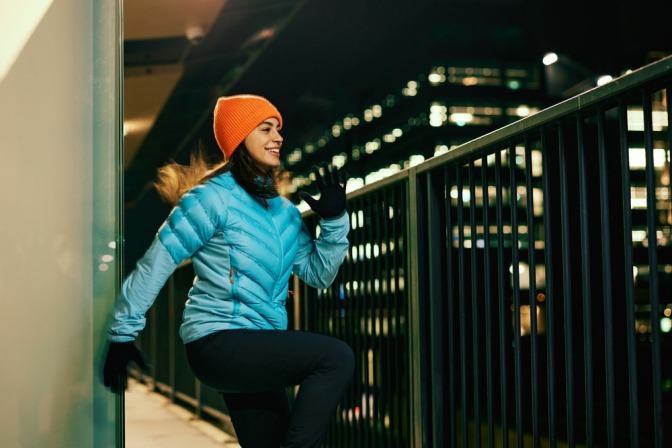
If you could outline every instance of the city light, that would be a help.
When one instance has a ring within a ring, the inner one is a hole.
[[[556,53],[550,52],[545,54],[542,60],[543,64],[547,66],[551,65],[556,62],[558,61],[558,56]]]
[[[661,331],[665,333],[669,333],[672,329],[672,321],[669,317],[665,317],[661,319],[660,323]]]
[[[347,160],[347,158],[345,154],[341,153],[342,154],[335,155],[333,156],[332,161],[333,166],[340,168],[344,166]]]
[[[452,113],[450,116],[450,120],[459,126],[462,126],[473,121],[474,118],[473,114],[467,113],[461,113],[457,112],[459,113]]]
[[[606,84],[612,81],[613,80],[612,76],[608,75],[603,75],[598,78],[596,82],[597,86],[601,86]]]
[[[628,152],[629,156],[629,165],[631,170],[643,170],[646,166],[646,152],[644,148],[631,147]],[[661,168],[665,166],[666,161],[669,157],[669,151],[663,148],[655,148],[653,151],[653,157],[654,167]]]
[[[516,110],[516,115],[518,115],[520,117],[525,117],[529,115],[530,113],[530,108],[524,105],[520,105]]]

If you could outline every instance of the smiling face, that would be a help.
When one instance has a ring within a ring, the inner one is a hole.
[[[279,121],[275,118],[268,118],[254,129],[244,140],[245,145],[258,167],[262,172],[266,173],[271,169],[280,166],[280,150],[283,140],[279,132],[280,128]]]

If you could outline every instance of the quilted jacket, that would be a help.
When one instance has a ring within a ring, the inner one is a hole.
[[[152,244],[123,283],[113,311],[113,321],[108,332],[108,340],[115,342],[132,341],[145,325],[145,315],[168,278],[181,263],[190,258],[196,275],[186,303],[179,335],[186,344],[215,331],[226,329],[287,329],[287,315],[285,306],[290,276],[293,272],[309,285],[318,288],[326,288],[332,283],[348,251],[349,218],[345,211],[340,217],[320,221],[320,236],[314,241],[303,223],[300,213],[290,201],[282,197],[263,200],[251,196],[235,182],[228,171],[191,190],[181,198],[159,230]]]

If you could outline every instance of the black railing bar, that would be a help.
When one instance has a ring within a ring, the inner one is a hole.
[[[203,415],[203,391],[202,384],[199,379],[194,378],[194,382],[195,414],[197,418],[201,419]]]
[[[383,242],[381,238],[381,224],[389,219],[389,209],[384,207],[389,207],[382,191],[378,190],[373,195],[373,203],[377,205],[375,214],[372,218],[373,234],[373,241],[379,248],[379,252],[380,256],[375,258],[375,266],[374,271],[379,281],[379,290],[374,294],[372,302],[372,326],[374,335],[373,341],[374,356],[380,357],[383,352],[382,340],[387,337],[383,334],[384,322],[385,317],[383,312],[384,308],[383,303],[383,291],[389,291],[389,285],[382,268],[382,259],[387,257],[383,257]],[[379,421],[381,417],[381,413],[383,396],[388,394],[384,390],[380,397],[376,397],[374,409],[372,411],[372,418]],[[378,446],[382,448],[386,447],[386,431],[382,431],[373,446]],[[382,378],[382,372],[383,366],[376,362],[377,369],[374,373],[376,379]]]
[[[600,201],[601,231],[603,299],[604,320],[605,326],[604,332],[605,364],[606,425],[607,446],[614,446],[616,442],[615,411],[614,342],[613,307],[611,249],[611,231],[608,176],[609,170],[607,164],[607,152],[605,140],[605,111],[600,109],[597,116],[598,122],[598,155],[600,190]]]
[[[426,207],[427,219],[426,236],[421,243],[427,250],[427,267],[428,283],[427,298],[428,302],[429,342],[430,348],[428,352],[429,358],[429,393],[425,394],[429,410],[430,434],[431,446],[445,446],[443,431],[446,416],[444,412],[445,407],[444,398],[445,358],[446,348],[443,337],[444,323],[443,305],[445,305],[445,296],[442,292],[442,286],[444,275],[441,257],[443,249],[441,242],[446,242],[445,227],[442,222],[444,199],[442,179],[437,179],[442,172],[434,172],[425,176]]]
[[[509,181],[511,221],[511,265],[513,304],[513,328],[514,350],[514,369],[516,430],[518,447],[523,448],[524,444],[524,438],[522,420],[523,413],[522,386],[521,317],[520,269],[519,250],[518,221],[518,200],[517,187],[516,144],[513,140],[509,146]]]
[[[387,256],[381,257],[382,261],[381,266],[387,289],[385,294],[381,296],[381,311],[385,310],[385,318],[387,322],[387,327],[388,335],[381,340],[381,347],[387,354],[392,352],[392,342],[396,337],[396,324],[392,310],[392,306],[396,306],[391,298],[393,297],[392,288],[393,279],[390,274],[391,265],[390,261],[393,260],[393,254],[390,242],[390,227],[397,218],[393,200],[394,192],[389,189],[382,190],[386,192],[384,196],[388,209],[388,215],[383,214],[383,219],[381,222],[381,241],[385,241]],[[389,390],[394,374],[393,366],[390,365],[390,356],[386,356],[386,365],[382,366],[384,373],[380,376],[384,378],[388,389],[385,394],[381,394],[384,400],[380,406],[384,423],[385,421],[385,415],[389,415],[391,422],[394,415],[392,395]],[[394,213],[392,222],[388,221],[389,211],[391,207]],[[383,431],[383,441],[387,441],[387,431]]]
[[[553,250],[551,236],[553,231],[552,220],[550,219],[552,207],[551,190],[549,175],[550,171],[549,152],[546,135],[542,129],[541,136],[542,164],[543,204],[544,210],[543,214],[545,239],[544,244],[545,277],[546,289],[545,308],[546,312],[547,368],[548,386],[547,384],[548,416],[548,437],[551,448],[555,448],[557,444],[555,432],[555,396],[556,392],[555,343],[554,281],[554,271],[551,267],[553,262]]]
[[[295,299],[299,300],[302,297],[311,297],[308,292],[308,285],[302,282],[296,276],[295,285],[298,286],[294,289]],[[310,327],[307,323],[307,316],[311,308],[311,307],[298,307],[300,308],[297,312],[299,319],[299,329],[310,329]]]
[[[333,320],[333,325],[331,329],[328,326],[328,320],[325,322],[324,318],[329,319],[331,307],[325,298],[320,299],[321,294],[320,290],[310,290],[308,286],[304,284],[306,293],[306,298],[311,297],[315,299],[309,305],[305,307],[305,328],[314,331],[321,332],[325,332],[339,338],[346,340],[349,345],[351,342],[341,330],[340,320]],[[352,271],[356,265],[351,260],[344,264],[345,271],[348,272],[347,278],[353,278]],[[315,230],[318,223],[316,215],[311,218],[310,228]],[[354,238],[355,232],[351,232],[348,238]],[[352,394],[353,387],[350,387],[348,392]],[[348,207],[352,206],[353,202],[349,201]],[[350,294],[348,294],[348,299],[351,299]]]
[[[531,134],[526,134],[524,139],[525,157],[525,179],[527,202],[528,249],[529,267],[529,297],[531,336],[531,354],[530,358],[531,366],[532,432],[533,440],[533,446],[536,448],[540,446],[540,439],[539,416],[541,415],[539,407],[539,385],[538,362],[538,332],[537,313],[536,262],[536,245],[535,228],[534,205],[534,185],[532,171],[532,155]]]
[[[576,117],[579,180],[579,205],[581,264],[581,282],[582,290],[581,301],[583,312],[582,320],[584,342],[583,347],[584,367],[583,371],[584,379],[584,394],[586,441],[588,447],[594,446],[593,384],[592,341],[592,313],[591,304],[592,300],[591,287],[591,263],[590,256],[589,207],[587,191],[586,154],[584,130],[584,120],[580,113]]]
[[[362,414],[366,408],[367,415],[363,415],[362,421],[365,422],[363,429],[367,443],[363,446],[371,446],[374,442],[376,431],[372,423],[376,421],[372,416],[373,410],[371,406],[372,386],[368,381],[375,373],[369,360],[370,353],[374,355],[373,350],[373,342],[375,338],[375,313],[372,306],[377,280],[380,289],[380,281],[376,274],[374,266],[378,257],[375,254],[376,241],[373,237],[374,217],[373,205],[380,205],[375,201],[366,201],[365,226],[363,230],[365,245],[370,244],[370,257],[363,265],[363,277],[368,284],[364,291],[365,300],[358,301],[357,311],[360,328],[364,327],[364,331],[359,331],[359,341],[362,345],[365,358],[364,376],[366,379],[363,388],[365,395],[366,402],[362,403]],[[368,224],[366,220],[367,215],[369,217]]]
[[[357,340],[359,321],[358,323],[354,314],[356,303],[361,301],[360,293],[365,286],[362,282],[361,268],[366,262],[361,253],[362,229],[358,216],[364,213],[362,199],[355,201],[357,205],[355,214],[357,221],[357,228],[350,233],[350,243],[357,251],[357,257],[353,259],[350,269],[350,293],[345,304],[335,304],[323,299],[319,301],[326,313],[319,311],[317,315],[326,315],[327,319],[331,316],[334,321],[334,329],[337,335],[350,343],[359,363],[356,363],[356,376],[350,389],[351,406],[356,404],[361,397],[362,367],[361,349]],[[348,428],[344,438],[345,442],[350,444],[359,437],[359,419],[357,415],[350,415],[350,411],[354,413],[354,409],[350,408],[344,416],[347,420],[345,427]],[[323,331],[328,331],[328,320],[324,322],[324,316],[322,319]],[[345,312],[346,320],[341,317],[341,312]]]
[[[489,200],[489,185],[487,172],[488,170],[487,155],[484,155],[481,160],[481,179],[483,203],[482,205],[483,213],[484,243],[484,266],[484,281],[485,335],[486,380],[487,408],[488,436],[488,447],[495,447],[494,400],[494,390],[492,332],[492,315],[491,306],[492,302],[490,253],[491,249],[490,242],[489,213],[490,209]]]
[[[356,237],[354,241],[358,248],[358,256],[359,260],[355,265],[355,276],[358,286],[355,292],[356,296],[355,299],[346,304],[346,315],[349,316],[349,325],[345,325],[348,333],[348,337],[353,343],[357,347],[356,351],[359,355],[361,361],[357,370],[358,376],[354,389],[355,393],[355,399],[353,403],[355,406],[363,396],[367,386],[363,382],[366,374],[367,362],[360,356],[364,356],[366,348],[363,342],[363,337],[361,329],[361,317],[359,311],[360,304],[366,301],[367,297],[367,274],[366,270],[368,262],[365,249],[367,240],[365,236],[366,228],[366,203],[371,202],[361,200],[357,210],[362,212],[363,219],[355,233]],[[352,437],[351,444],[356,447],[363,438],[362,430],[362,426],[365,419],[361,412],[361,406],[359,416],[353,408],[352,431],[350,435]]]
[[[646,89],[643,93],[644,135],[646,162],[647,218],[648,238],[649,286],[649,297],[651,305],[652,376],[653,400],[653,417],[655,446],[659,448],[663,447],[662,396],[661,391],[662,383],[660,351],[661,347],[660,334],[658,265],[657,252],[658,248],[656,219],[657,209],[657,201],[655,189],[655,171],[653,151],[652,101],[650,92]]]
[[[380,201],[386,205],[382,213],[378,228],[378,236],[381,246],[381,255],[383,254],[383,244],[385,248],[385,256],[380,257],[379,262],[380,275],[382,284],[385,285],[385,289],[381,289],[378,304],[378,310],[380,314],[380,330],[379,351],[381,355],[380,372],[378,376],[385,385],[385,393],[381,395],[378,406],[379,417],[383,422],[384,428],[386,422],[385,418],[389,413],[391,398],[389,391],[391,382],[390,378],[396,376],[396,372],[391,372],[389,365],[382,361],[390,357],[382,355],[389,352],[391,347],[390,341],[393,337],[391,302],[392,281],[390,271],[390,262],[393,256],[390,249],[389,236],[389,227],[391,223],[390,212],[392,208],[390,197],[392,193],[389,188],[381,190]],[[383,431],[381,438],[382,447],[389,446],[388,431]],[[391,217],[396,219],[395,214]]]
[[[369,306],[369,319],[371,319],[371,349],[373,353],[374,359],[381,359],[382,349],[381,342],[383,338],[382,325],[383,314],[382,309],[383,289],[388,287],[382,269],[383,250],[383,246],[380,237],[380,230],[386,221],[383,213],[385,201],[380,198],[381,190],[373,192],[370,203],[374,204],[371,215],[371,233],[370,237],[372,248],[377,247],[379,256],[374,257],[371,270],[375,273],[374,278],[378,279],[378,290],[373,290],[371,296],[371,302]],[[373,446],[382,446],[385,429],[380,434],[375,429],[376,423],[381,421],[382,398],[376,394],[372,409],[369,409],[369,423],[373,428],[372,432]],[[375,382],[378,383],[378,379],[382,379],[382,372],[383,366],[377,361],[374,365],[373,377]],[[386,395],[384,390],[380,395]]]
[[[452,185],[449,174],[449,167],[443,168],[444,198],[444,207],[446,231],[446,262],[445,275],[446,281],[447,319],[448,335],[447,340],[449,368],[448,384],[449,390],[449,441],[448,446],[457,446],[456,415],[456,383],[455,370],[453,366],[457,365],[455,359],[455,328],[454,305],[456,299],[454,296],[455,291],[453,279],[453,252],[452,248],[453,236],[453,230],[452,208],[450,192]]]
[[[404,271],[406,276],[409,268],[408,263],[408,257],[406,253],[408,245],[408,243],[405,243],[403,253],[402,263],[404,263]],[[399,394],[403,394],[409,390],[411,386],[411,379],[409,378],[407,384],[401,385],[398,391]],[[410,339],[408,324],[403,327],[406,333],[402,335],[404,341],[409,341]],[[404,290],[405,295],[404,299],[404,303],[408,303],[411,299],[408,286]],[[407,218],[405,218],[403,231],[405,236],[407,234],[409,225]],[[410,431],[408,434],[408,441],[411,442],[411,438],[414,434]],[[410,408],[411,404],[407,402],[405,410],[406,409]],[[411,431],[410,424],[404,427]],[[409,316],[404,316],[406,323],[409,319]],[[408,194],[405,190],[401,193],[406,195]],[[405,195],[403,199],[407,199]]]
[[[313,307],[306,307],[306,324],[307,328],[311,328],[318,332],[327,331],[323,321],[319,319],[322,312],[329,310],[329,305],[323,301],[317,300],[317,306]],[[306,297],[317,297],[318,290],[311,290],[306,284]],[[342,337],[346,337],[346,336],[337,323],[336,328],[336,334]],[[317,225],[314,219],[313,226]],[[351,269],[355,266],[351,265]]]
[[[379,198],[379,192],[375,192],[374,200],[369,202],[369,208],[371,212],[371,216],[368,234],[371,244],[371,251],[372,257],[369,268],[373,281],[369,299],[365,307],[367,326],[368,348],[370,355],[366,354],[369,367],[369,377],[372,383],[367,383],[368,394],[366,406],[368,414],[368,425],[371,441],[370,446],[377,446],[379,442],[379,435],[375,425],[378,420],[377,413],[378,396],[375,392],[379,367],[375,361],[378,354],[378,343],[380,339],[380,333],[376,330],[379,322],[379,314],[377,310],[378,297],[383,288],[382,279],[379,271],[380,259],[382,255],[380,243],[378,237],[377,224],[381,218],[382,203]]]
[[[392,220],[392,239],[395,245],[394,271],[396,275],[393,278],[395,285],[394,306],[393,305],[394,312],[395,334],[394,343],[395,353],[402,353],[406,351],[407,340],[406,335],[402,333],[401,319],[405,317],[405,312],[402,306],[407,299],[406,291],[400,291],[400,272],[405,272],[406,265],[404,255],[398,244],[400,235],[405,235],[406,219],[404,215],[400,215],[403,220],[397,226],[397,220]],[[399,407],[395,410],[395,421],[392,423],[398,425],[399,428],[403,428],[405,421],[403,420],[402,407],[406,405],[406,401],[397,400],[395,404]],[[395,204],[405,203],[405,193],[406,185],[400,184],[394,196]],[[403,381],[397,381],[395,393],[401,398],[403,393],[407,386]],[[399,301],[399,297],[403,294],[403,299]],[[404,381],[409,380],[406,374]]]
[[[339,305],[346,313],[349,307],[349,303],[357,299],[355,295],[354,282],[357,278],[356,271],[358,265],[359,249],[357,245],[359,224],[357,220],[358,212],[361,207],[361,200],[350,200],[348,202],[348,211],[351,222],[351,229],[348,237],[350,242],[347,259],[341,269],[345,271],[344,279],[349,279],[349,282],[344,282],[344,289],[346,297],[345,302]],[[356,357],[358,356],[357,348],[351,342],[349,329],[354,325],[343,326],[340,316],[340,310],[331,310],[324,300],[314,300],[315,303],[305,307],[315,309],[314,316],[325,315],[334,321],[333,335],[346,341],[351,347]],[[348,417],[346,408],[337,413],[336,417],[341,423],[338,427],[341,431],[333,436],[346,441],[353,431],[352,422]],[[347,396],[342,400],[349,399],[350,403],[356,402],[357,396],[355,383],[359,377],[356,368],[353,383],[348,389]],[[307,325],[315,325],[319,322],[313,322],[307,317]],[[357,226],[352,226],[353,214]],[[357,248],[357,257],[353,256],[354,248]],[[326,330],[323,328],[317,328],[318,333]]]
[[[473,382],[474,426],[476,429],[474,433],[474,440],[475,446],[481,446],[480,391],[479,347],[480,343],[479,337],[480,329],[478,324],[479,312],[479,296],[477,259],[478,253],[477,242],[478,238],[476,220],[476,196],[474,166],[474,162],[472,159],[468,165],[468,179],[470,196],[469,207],[469,215],[471,239],[471,306],[472,328],[472,365],[473,371],[472,378]]]
[[[466,337],[466,315],[465,304],[466,300],[465,283],[465,264],[464,243],[465,243],[463,210],[464,206],[463,191],[462,166],[455,164],[457,192],[457,216],[458,238],[458,311],[460,352],[460,384],[462,427],[462,435],[463,447],[467,448],[469,444],[467,401],[467,369],[466,354],[467,348]]]
[[[522,133],[538,127],[553,123],[584,109],[593,107],[613,99],[637,87],[654,82],[663,78],[672,72],[672,56],[668,56],[611,81],[603,86],[599,86],[547,108],[533,115],[521,119],[515,122],[463,144],[439,156],[434,157],[415,167],[419,173],[426,171],[484,148],[498,145]]]
[[[504,256],[503,217],[503,185],[501,172],[502,164],[502,153],[498,148],[495,152],[495,173],[496,195],[497,247],[499,321],[499,343],[500,373],[500,386],[501,390],[500,405],[502,434],[502,448],[508,448],[509,444],[508,428],[509,424],[507,409],[508,400],[507,387],[508,382],[507,371],[507,328],[511,328],[507,325],[506,314],[506,298],[504,294],[506,280]]]
[[[402,316],[405,318],[405,310],[401,307],[408,299],[407,289],[401,292],[399,278],[401,271],[407,276],[405,259],[405,255],[399,246],[399,236],[405,237],[406,233],[406,215],[399,214],[402,221],[398,224],[398,220],[392,220],[392,238],[395,244],[394,272],[397,274],[394,277],[395,286],[394,305],[395,338],[393,339],[395,347],[394,353],[403,353],[407,351],[407,346],[408,336],[401,331],[407,327],[401,325]],[[403,394],[407,389],[408,375],[404,375],[403,381],[395,381],[396,387],[395,392],[400,399],[394,403],[398,406],[394,410],[395,414],[392,424],[399,428],[403,428],[411,424],[409,419],[404,422],[404,415],[401,410],[408,405]],[[394,195],[395,205],[406,203],[407,186],[404,184],[398,184],[396,194]],[[403,299],[399,300],[399,295],[403,295]],[[399,434],[405,435],[403,429]],[[391,366],[392,370],[396,366]]]
[[[407,303],[407,320],[409,331],[409,346],[408,351],[410,358],[408,366],[411,374],[411,393],[410,412],[412,417],[411,436],[414,446],[424,446],[423,439],[427,435],[424,427],[423,396],[424,384],[423,379],[424,371],[423,364],[424,338],[422,338],[421,312],[424,302],[421,297],[420,290],[419,270],[421,269],[419,262],[421,251],[419,245],[419,232],[422,227],[421,221],[424,217],[422,205],[418,200],[419,182],[415,171],[412,167],[409,172],[406,220],[408,224],[406,231],[407,239],[407,253],[406,264],[410,271],[405,271],[406,289],[410,289],[410,299]]]
[[[345,326],[347,337],[351,342],[355,351],[362,362],[358,363],[356,370],[357,375],[356,379],[351,387],[354,397],[352,405],[356,405],[363,396],[363,376],[366,362],[362,359],[364,346],[363,348],[361,341],[361,323],[357,312],[358,308],[358,304],[365,300],[365,294],[366,286],[364,270],[367,262],[363,252],[365,239],[363,236],[365,229],[360,222],[358,228],[353,233],[351,243],[357,247],[358,253],[358,261],[354,265],[354,278],[358,285],[356,289],[352,283],[354,294],[353,300],[349,300],[345,305],[345,312],[350,324]],[[352,437],[351,444],[357,447],[357,441],[362,440],[361,429],[361,425],[362,417],[360,412],[359,416],[352,407],[349,411],[353,411],[353,417],[351,421],[352,428],[349,435]],[[363,201],[359,201],[358,212],[358,217],[360,210],[363,216],[365,207]],[[339,315],[337,318],[340,324],[343,320]]]
[[[352,342],[347,331],[342,330],[345,328],[349,329],[351,326],[344,326],[340,320],[335,320],[331,330],[328,326],[328,320],[325,322],[324,318],[325,314],[329,318],[333,306],[323,296],[322,300],[316,300],[316,306],[307,307],[310,311],[307,315],[306,325],[314,328],[319,332],[323,332],[330,333],[337,337],[342,338],[351,344]],[[357,278],[356,274],[351,273],[358,268],[358,263],[350,263],[350,272],[353,278]],[[322,293],[318,290],[310,290],[309,294],[317,299],[317,295]],[[318,219],[316,215],[313,218],[313,228],[318,225]],[[355,291],[350,298],[356,301]],[[350,387],[350,393],[354,393],[354,388]],[[349,306],[350,300],[343,306]],[[356,233],[353,232],[353,238],[356,238]],[[357,349],[353,346],[353,350]]]
[[[395,274],[389,278],[390,286],[388,297],[388,305],[390,324],[390,329],[394,328],[394,336],[388,339],[388,353],[402,353],[403,348],[400,335],[399,318],[399,302],[398,297],[400,293],[398,288],[399,266],[399,261],[396,251],[399,231],[398,220],[403,219],[403,215],[397,215],[398,192],[393,190],[390,195],[391,202],[395,210],[395,218],[390,222],[390,227],[386,226],[384,228],[385,236],[388,243],[388,249],[391,249],[391,242],[395,240],[395,252],[391,252],[391,256],[385,258],[390,258],[392,263],[386,267],[389,273],[391,269]],[[404,423],[399,408],[401,403],[400,399],[394,400],[388,400],[388,407],[391,425],[402,428]],[[391,364],[392,360],[389,356],[387,359],[388,384],[393,385],[392,379],[395,366]],[[399,393],[398,385],[394,392]],[[402,188],[407,188],[403,184]],[[391,287],[394,283],[394,289]]]
[[[571,232],[569,226],[571,213],[569,208],[566,150],[563,122],[558,122],[559,151],[561,208],[562,260],[563,284],[564,337],[565,365],[565,379],[567,442],[569,446],[574,446],[574,386],[572,374],[574,374],[572,338],[573,329],[571,299],[572,295],[571,290],[572,284],[570,250],[571,242]]]
[[[355,301],[361,300],[360,296],[361,278],[360,269],[365,260],[361,259],[360,243],[362,228],[359,218],[363,213],[363,201],[361,197],[359,200],[353,201],[357,204],[354,214],[354,219],[357,224],[357,228],[352,230],[349,236],[350,246],[351,253],[355,252],[357,256],[352,258],[349,268],[349,292],[345,301],[342,305],[342,310],[337,310],[346,314],[347,319],[337,319],[337,323],[336,327],[339,335],[343,338],[351,343],[355,342],[357,323],[353,321],[352,310]],[[330,316],[332,311],[327,303],[323,303],[323,312],[327,312]],[[352,386],[351,389],[354,403],[359,397],[356,391]],[[355,419],[348,419],[349,424],[353,426],[350,431],[354,431]]]

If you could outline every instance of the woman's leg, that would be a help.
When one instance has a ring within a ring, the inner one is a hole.
[[[267,392],[235,393],[222,393],[239,442],[242,447],[267,448],[279,448],[284,438],[289,425],[290,411],[286,389],[282,388]]]
[[[354,367],[354,357],[351,348],[338,339],[317,334],[295,331],[255,330],[229,330],[216,333],[187,345],[187,354],[190,365],[196,376],[207,385],[228,394],[266,392],[300,384],[283,447],[318,447],[336,408],[352,379]],[[240,396],[241,400],[246,403],[255,401],[250,397]]]

